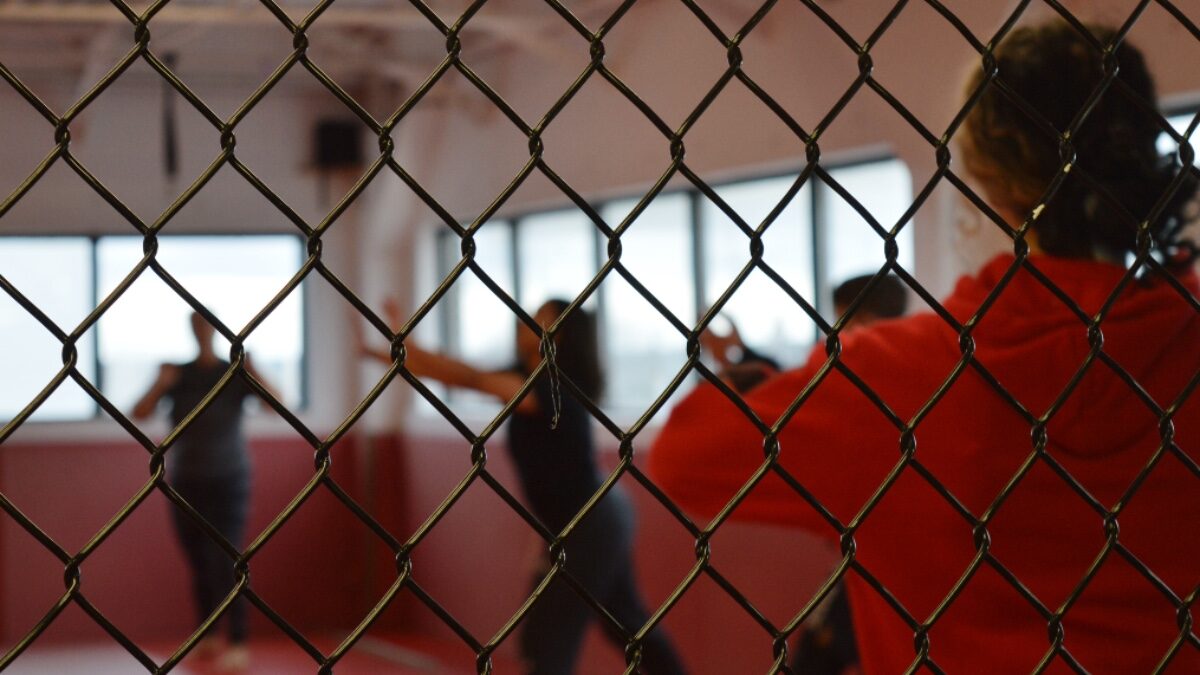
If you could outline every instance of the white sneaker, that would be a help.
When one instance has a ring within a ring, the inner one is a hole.
[[[224,638],[210,633],[210,634],[202,638],[193,648],[189,654],[189,658],[194,658],[200,660],[207,660],[215,658],[225,650],[226,644]]]
[[[247,670],[250,662],[250,653],[247,646],[240,644],[235,644],[228,647],[222,654],[218,660],[217,665],[217,669],[223,672],[238,672]]]

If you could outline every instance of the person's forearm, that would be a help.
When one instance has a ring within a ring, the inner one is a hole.
[[[715,349],[710,352],[712,355],[718,371],[723,371],[729,368],[732,364],[732,362],[728,355],[729,346],[725,345],[721,345],[719,348]]]
[[[469,365],[450,357],[410,347],[407,352],[404,364],[408,370],[419,377],[428,377],[449,386],[479,389],[480,371]]]
[[[741,353],[737,365],[756,364],[760,364],[772,370],[777,372],[781,370],[779,363],[774,359],[758,352],[749,347],[742,345],[740,349]]]
[[[403,363],[404,367],[415,376],[434,380],[448,386],[474,390],[496,397],[502,401],[510,401],[520,392],[524,384],[524,376],[512,372],[496,371],[483,371],[449,356],[426,351],[410,343],[407,347]],[[518,410],[529,412],[536,407],[535,397],[527,396],[518,404]],[[393,362],[390,354],[372,350],[363,351],[388,364]]]
[[[415,375],[436,380],[446,385],[471,388],[478,378],[478,371],[469,365],[452,358],[411,346],[407,350],[403,363],[406,368]],[[363,347],[362,352],[382,363],[390,365],[394,361],[390,351]]]
[[[132,418],[136,420],[143,420],[147,418],[153,413],[157,403],[157,399],[151,401],[145,398],[136,403],[131,413]]]
[[[162,365],[159,370],[157,378],[150,388],[135,404],[131,413],[133,418],[139,420],[147,418],[153,414],[160,401],[166,394],[178,377],[177,371],[172,366]]]
[[[267,378],[263,377],[261,373],[252,365],[248,357],[244,363],[246,373],[256,380],[259,385],[268,395],[278,401],[282,401],[282,395],[271,383]]]

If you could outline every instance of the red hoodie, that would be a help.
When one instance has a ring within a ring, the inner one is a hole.
[[[971,366],[916,424],[914,457],[857,529],[855,558],[919,624],[928,624],[929,659],[948,673],[1030,673],[1052,649],[1045,611],[1058,613],[1108,542],[1102,512],[1120,506],[1118,543],[1061,618],[1064,654],[1055,655],[1049,672],[1066,671],[1069,658],[1092,673],[1150,673],[1181,636],[1174,597],[1196,598],[1200,572],[1200,393],[1188,395],[1200,376],[1200,315],[1197,278],[1190,274],[1179,278],[1191,299],[1166,282],[1130,283],[1102,322],[1104,352],[1133,377],[1161,409],[1184,397],[1173,417],[1176,451],[1164,453],[1132,497],[1123,497],[1162,444],[1157,415],[1106,363],[1096,360],[1045,426],[1046,458],[1039,458],[988,518],[989,556],[980,556],[971,524],[984,517],[1035,450],[1031,423]],[[850,523],[901,460],[902,436],[896,419],[890,419],[844,374],[835,369],[819,381],[779,431],[779,464],[844,524]],[[1090,347],[1085,323],[1022,267],[973,331],[978,362],[1034,418],[1046,414],[1084,362]],[[717,387],[705,382],[675,408],[649,454],[649,471],[672,499],[707,518],[720,510],[764,462],[763,435]],[[880,397],[903,424],[920,415],[961,359],[959,336],[943,318],[928,313],[875,325],[842,338],[842,362]],[[913,629],[891,603],[853,569],[845,576],[865,673],[902,673],[917,659]],[[731,517],[802,527],[837,540],[837,530],[774,472],[769,472]],[[1035,256],[1029,260],[1092,317],[1100,310],[1125,271],[1116,265]],[[813,381],[828,358],[819,347],[804,367],[780,374],[747,394],[744,400],[767,426],[776,423]],[[943,306],[962,323],[974,314],[1016,261],[1001,255],[973,278],[963,278]],[[1182,646],[1167,672],[1200,672],[1200,644],[1193,633]],[[939,607],[978,557],[983,561],[944,612]],[[956,509],[928,480],[938,480],[960,504]],[[1021,595],[1006,576],[1024,586],[1046,610]],[[1053,463],[1081,484],[1085,497],[1066,482]],[[1134,565],[1148,566],[1164,587],[1149,581]],[[797,612],[808,598],[796,598]]]

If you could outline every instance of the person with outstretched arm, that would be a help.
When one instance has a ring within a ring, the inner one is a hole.
[[[590,413],[568,388],[554,378],[568,377],[588,399],[597,400],[604,384],[594,315],[563,300],[551,300],[540,306],[532,318],[544,329],[561,320],[554,341],[553,373],[544,368],[534,376],[543,359],[540,337],[523,323],[517,325],[516,362],[510,370],[486,371],[452,357],[427,351],[407,340],[404,366],[417,377],[430,378],[449,386],[479,391],[504,402],[514,400],[531,376],[534,385],[517,404],[507,426],[508,445],[529,510],[552,532],[560,533],[604,482],[596,463]],[[565,540],[566,568],[632,635],[649,620],[633,576],[634,513],[630,497],[616,485],[589,512]],[[529,675],[568,675],[575,672],[586,629],[597,614],[565,581],[558,577],[540,595],[521,624],[520,651]],[[682,675],[685,671],[664,631],[658,627],[644,640],[639,671],[651,675]],[[397,303],[388,301],[385,312],[394,326],[403,321]],[[386,364],[393,361],[389,353],[360,346],[361,352]],[[605,624],[605,635],[622,651],[625,642]],[[533,581],[535,586],[549,570],[548,565]]]

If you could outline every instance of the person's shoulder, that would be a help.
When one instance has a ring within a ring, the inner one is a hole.
[[[900,317],[881,320],[846,336],[848,341],[862,340],[866,343],[882,343],[891,344],[897,341],[924,341],[933,336],[955,335],[955,330],[952,325],[932,311],[923,311]]]
[[[867,366],[878,364],[893,370],[907,362],[919,367],[930,359],[948,352],[958,353],[959,334],[945,319],[930,311],[881,321],[872,325],[849,333],[841,337],[841,353],[849,361]]]
[[[159,388],[164,394],[169,395],[177,388],[184,376],[183,365],[170,362],[164,362],[159,365],[157,380],[154,386]]]

